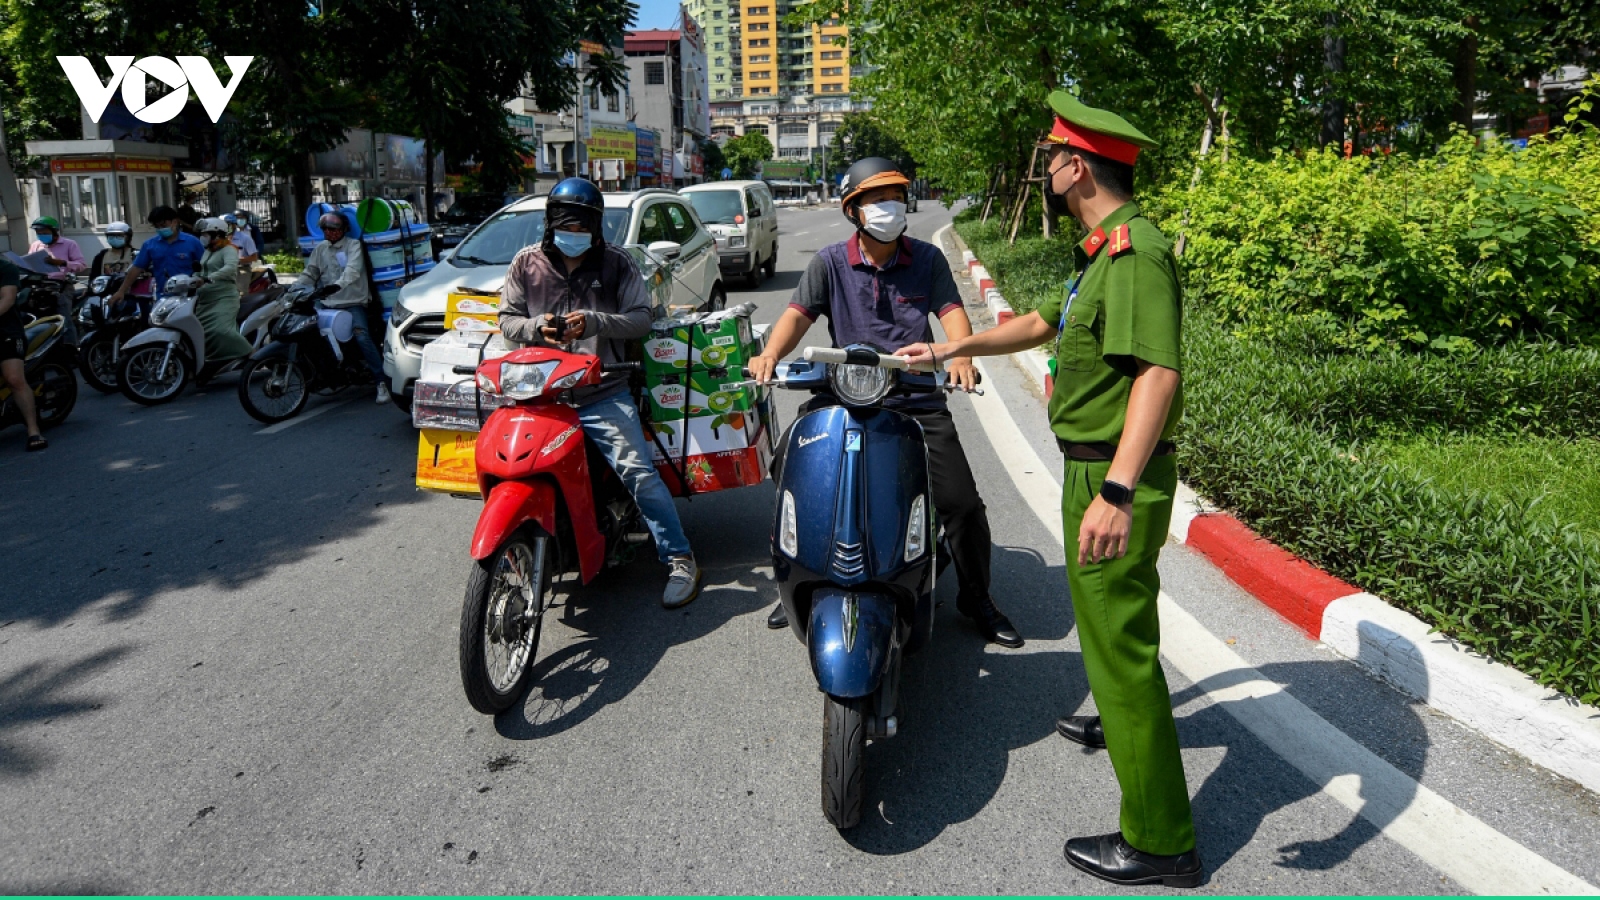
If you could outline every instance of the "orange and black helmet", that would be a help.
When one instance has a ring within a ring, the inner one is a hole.
[[[871,189],[886,186],[900,186],[909,190],[910,180],[892,161],[881,157],[867,157],[856,162],[846,172],[839,185],[842,209],[847,213],[854,203],[858,203],[860,194]]]

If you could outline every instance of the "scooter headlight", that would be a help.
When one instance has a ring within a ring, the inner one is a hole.
[[[163,324],[168,317],[177,309],[181,302],[179,298],[167,298],[160,301],[152,310],[150,318],[152,324]]]
[[[927,527],[925,495],[919,495],[914,498],[911,508],[906,535],[904,558],[907,563],[922,557],[926,548]]]
[[[110,277],[106,275],[101,275],[95,277],[91,282],[91,292],[97,295],[101,295],[105,293],[110,283]]]
[[[501,368],[500,392],[513,399],[520,400],[530,399],[544,393],[550,378],[559,367],[557,361],[531,364],[503,364]]]
[[[793,557],[798,555],[798,535],[794,499],[791,492],[785,490],[781,503],[779,545],[781,550],[786,554]]]
[[[848,406],[868,406],[876,404],[885,397],[893,385],[894,375],[891,370],[874,366],[835,364],[830,367],[829,378],[834,394]]]

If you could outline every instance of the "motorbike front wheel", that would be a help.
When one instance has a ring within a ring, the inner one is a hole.
[[[544,619],[553,599],[553,543],[549,535],[535,527],[518,531],[490,558],[474,563],[467,586],[460,625],[459,661],[464,690],[472,708],[487,715],[502,712],[518,701],[527,688],[536,656]]]
[[[118,384],[123,394],[131,400],[141,405],[152,406],[168,402],[177,397],[191,376],[189,361],[176,347],[165,344],[146,344],[124,355],[117,371]]]
[[[239,400],[247,413],[260,422],[272,424],[292,418],[303,410],[311,393],[310,380],[303,367],[296,362],[282,357],[252,360],[245,364],[238,385]]]
[[[116,393],[118,389],[118,362],[116,358],[116,336],[107,334],[101,334],[92,339],[79,350],[79,369],[86,383],[95,390],[104,394]]]
[[[866,739],[864,706],[867,701],[861,698],[842,699],[824,695],[824,710],[821,791],[823,812],[828,821],[840,830],[851,829],[859,823],[863,799],[864,757]]]

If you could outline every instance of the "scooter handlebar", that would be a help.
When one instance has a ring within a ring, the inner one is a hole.
[[[804,349],[803,359],[816,363],[867,366],[898,370],[906,370],[910,368],[909,362],[903,358],[859,348],[846,349],[811,347]]]

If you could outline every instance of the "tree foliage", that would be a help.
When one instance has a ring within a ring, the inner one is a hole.
[[[772,158],[774,153],[773,146],[765,134],[752,131],[728,141],[723,150],[728,167],[733,169],[735,178],[746,179],[754,177],[762,163]]]
[[[728,166],[722,147],[713,140],[708,139],[700,142],[699,147],[704,166],[704,170],[708,179],[720,178],[722,170]]]
[[[842,172],[859,159],[870,157],[883,157],[894,162],[910,177],[916,177],[916,161],[900,142],[868,112],[853,112],[844,116],[832,139],[829,150],[829,164],[836,171]]]

